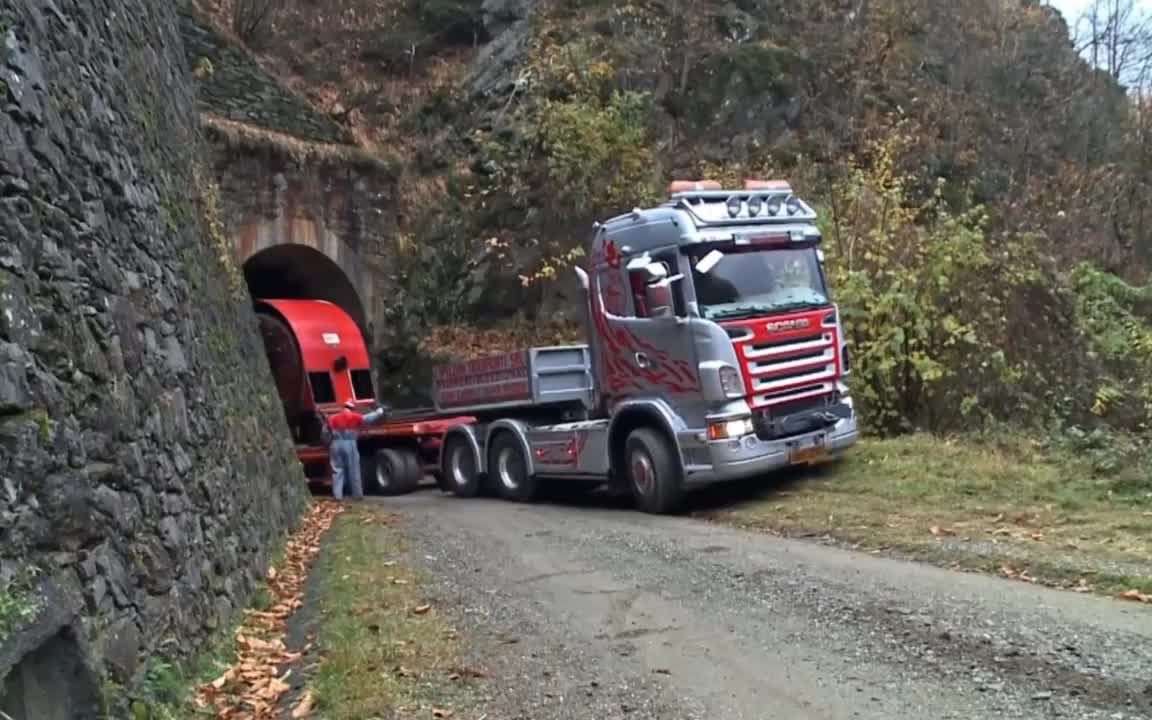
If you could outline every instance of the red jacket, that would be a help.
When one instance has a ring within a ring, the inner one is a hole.
[[[360,429],[364,423],[364,416],[353,410],[349,409],[345,409],[340,412],[328,418],[329,427],[334,431],[352,431]]]

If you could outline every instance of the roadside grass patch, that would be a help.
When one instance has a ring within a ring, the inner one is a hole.
[[[193,718],[210,718],[215,716],[211,710],[197,705],[194,692],[196,687],[216,677],[235,660],[233,637],[231,630],[220,635],[195,657],[182,662],[173,662],[157,659],[150,661],[145,669],[143,681],[130,697],[129,706],[131,720],[189,720]],[[119,686],[110,683],[105,688],[106,695],[111,699],[124,692]]]
[[[799,472],[748,501],[700,514],[709,519],[741,527],[794,536],[824,536],[868,550],[890,550],[951,567],[988,572],[1051,585],[1110,594],[1133,589],[1152,593],[1152,493],[1126,475],[1096,473],[1084,460],[1025,439],[993,443],[969,439],[914,435],[896,438],[863,440],[839,463]]]
[[[466,686],[459,669],[460,643],[455,630],[422,593],[423,576],[403,563],[405,545],[394,516],[377,507],[362,504],[339,515],[323,548],[317,565],[321,584],[314,599],[318,614],[317,651],[322,659],[311,684],[318,716],[330,720],[361,720],[375,716],[416,715],[420,717],[452,717],[451,703]]]

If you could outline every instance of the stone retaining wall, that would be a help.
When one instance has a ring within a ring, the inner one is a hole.
[[[214,182],[197,129],[195,97],[172,3],[143,0],[0,0],[0,394],[0,709],[15,718],[92,717],[92,685],[131,687],[149,659],[189,654],[243,606],[274,549],[308,502],[247,298],[220,226]],[[76,687],[60,687],[36,657],[45,646],[74,652]]]

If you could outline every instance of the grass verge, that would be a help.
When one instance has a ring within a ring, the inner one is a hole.
[[[893,439],[863,441],[839,464],[815,468],[746,502],[701,514],[714,521],[791,536],[824,536],[862,549],[889,552],[960,569],[988,572],[1044,584],[1112,595],[1133,589],[1152,594],[1152,492],[1116,492],[1117,478],[1095,475],[1085,461],[1026,442],[998,444],[917,435]]]
[[[236,659],[232,631],[220,635],[195,657],[184,662],[171,662],[154,658],[146,667],[142,683],[132,694],[128,702],[131,720],[189,720],[193,718],[209,718],[215,715],[195,703],[194,688],[217,676]],[[121,688],[111,685],[104,689],[111,699],[123,692]]]
[[[359,720],[380,716],[453,717],[453,702],[459,700],[469,673],[459,668],[459,641],[455,630],[422,593],[422,576],[402,563],[405,547],[394,516],[372,505],[361,505],[339,515],[321,552],[318,567],[320,584],[313,602],[319,615],[316,645],[322,660],[311,682],[317,716],[329,720]]]

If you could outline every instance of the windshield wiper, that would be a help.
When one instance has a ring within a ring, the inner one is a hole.
[[[827,306],[828,302],[826,300],[823,302],[805,301],[801,301],[774,306],[771,309],[772,312],[777,312],[797,310],[818,309]]]
[[[741,307],[726,309],[709,314],[709,319],[728,319],[743,316],[760,314],[775,311],[771,306],[741,306]]]
[[[717,311],[708,315],[708,319],[731,319],[743,316],[785,312],[810,309],[818,309],[827,306],[827,302],[800,301],[775,305],[755,305],[743,306]]]

